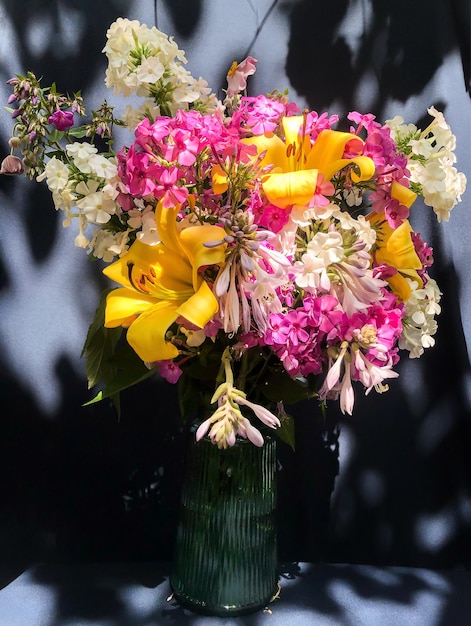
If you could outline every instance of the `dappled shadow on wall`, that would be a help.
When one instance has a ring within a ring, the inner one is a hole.
[[[2,310],[8,311],[15,332],[0,327],[0,394],[2,409],[0,424],[0,458],[2,493],[0,508],[0,545],[3,562],[23,564],[37,560],[85,560],[157,558],[168,557],[172,538],[181,462],[177,446],[181,427],[175,413],[175,390],[154,380],[151,387],[123,395],[123,416],[120,422],[113,407],[106,401],[90,407],[81,406],[92,396],[87,392],[83,363],[77,368],[78,353],[71,356],[70,342],[63,346],[52,321],[41,319],[50,306],[60,311],[73,291],[80,307],[80,293],[98,293],[104,284],[99,265],[88,263],[84,252],[83,272],[66,265],[47,275],[54,263],[62,228],[59,214],[52,209],[51,195],[45,186],[0,176],[2,201],[3,236],[14,235],[17,255],[9,255],[5,239],[0,246],[0,293]],[[97,75],[103,76],[101,51],[107,26],[131,3],[119,0],[98,2],[32,0],[25,14],[23,4],[6,0],[2,7],[8,19],[11,55],[0,60],[0,78],[5,81],[14,74],[31,69],[49,85],[55,79],[61,92],[90,89]],[[36,379],[57,387],[53,393],[36,394],[20,359],[33,360],[39,349],[54,343],[54,348],[41,351],[52,356],[44,367],[53,371],[51,379],[38,373]],[[52,303],[48,289],[34,301],[30,290],[35,287],[35,276],[41,272],[46,283],[55,280],[68,289],[52,291],[60,297]],[[86,306],[75,311],[76,319],[64,321],[62,330],[67,334],[66,324],[83,323]],[[46,408],[37,395],[53,396],[57,399]],[[21,320],[21,312],[41,305],[39,311],[29,310],[27,319]],[[2,152],[7,153],[7,137],[2,137]],[[139,393],[150,396],[150,402],[144,403]],[[71,268],[78,284],[70,284]],[[37,319],[38,331],[29,327]],[[19,274],[26,280],[15,282]]]
[[[176,35],[185,38],[190,37],[198,27],[203,11],[204,0],[162,0],[163,5],[170,14]]]
[[[438,229],[433,228],[435,258],[433,275],[444,292],[436,347],[416,361],[403,360],[398,368],[402,378],[391,382],[388,394],[379,397],[373,392],[365,399],[358,389],[353,417],[340,419],[340,472],[336,482],[329,530],[330,539],[323,553],[328,560],[356,562],[441,566],[469,563],[471,559],[471,466],[467,449],[471,440],[471,416],[465,391],[470,369],[459,309],[459,280],[451,265],[445,265]],[[405,0],[392,4],[341,1],[333,3],[303,1],[284,4],[291,28],[286,70],[293,87],[317,112],[344,113],[353,110],[373,112],[380,120],[390,101],[406,102],[409,97],[422,94],[451,51],[461,52],[463,60],[462,90],[469,82],[469,50],[464,50],[459,16],[464,3],[425,3],[410,3]],[[440,102],[443,111],[448,102]]]
[[[446,287],[443,297],[436,346],[419,360],[403,360],[399,366],[400,378],[390,382],[390,390],[384,396],[373,393],[365,399],[358,394],[353,417],[343,420],[340,459],[344,458],[332,507],[328,560],[341,562],[438,567],[470,566],[471,517],[469,443],[471,439],[471,416],[465,396],[465,384],[470,372],[458,307],[459,280],[452,267],[445,267],[435,278]]]
[[[355,108],[361,110],[368,102],[368,109],[381,119],[384,107],[391,99],[404,102],[411,96],[421,94],[452,49],[461,53],[463,62],[463,81],[469,88],[469,33],[464,33],[462,21],[467,11],[460,0],[448,3],[434,2],[410,2],[403,0],[393,3],[338,1],[334,3],[321,3],[302,0],[287,12],[291,30],[286,67],[287,74],[292,85],[300,95],[305,97],[311,107],[321,113],[335,102],[345,106],[346,112]]]

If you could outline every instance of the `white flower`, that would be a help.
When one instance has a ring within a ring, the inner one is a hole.
[[[340,210],[336,210],[333,214],[333,217],[339,221],[342,229],[346,231],[351,230],[355,231],[359,239],[366,245],[365,249],[370,250],[376,241],[376,232],[367,219],[362,214],[355,218],[348,212]]]
[[[91,173],[91,168],[89,164],[90,158],[98,152],[96,147],[94,145],[87,142],[75,142],[75,143],[66,145],[65,149],[68,155],[71,156],[74,164],[82,173]]]
[[[198,347],[204,343],[206,336],[204,330],[195,330],[187,329],[183,326],[180,326],[180,330],[186,337],[186,344],[191,347]]]
[[[50,190],[54,192],[63,190],[67,185],[69,177],[69,169],[65,163],[53,156],[46,164],[44,172],[38,176],[36,180],[40,182],[45,179]]]
[[[338,231],[328,232],[329,233],[320,232],[316,233],[307,246],[307,254],[321,260],[326,269],[331,264],[340,261],[344,255],[344,251],[342,235]]]
[[[356,207],[361,205],[363,200],[363,195],[362,190],[358,187],[352,186],[348,186],[343,191],[343,196],[346,202],[349,207]]]
[[[414,124],[404,124],[404,120],[402,116],[396,116],[390,120],[386,120],[385,124],[391,129],[391,133],[394,139],[399,136],[403,137],[412,136],[416,134],[418,130]]]
[[[116,159],[114,157],[110,158],[107,158],[101,155],[94,154],[89,157],[88,163],[90,170],[90,172],[101,178],[108,179],[106,180],[112,179],[116,177],[118,172],[117,167]]]
[[[140,106],[134,107],[130,104],[126,106],[125,111],[121,118],[127,128],[134,131],[139,122],[146,117],[153,120],[160,115],[160,107],[156,105],[154,100],[150,99],[146,99]]]
[[[87,254],[93,254],[96,258],[103,259],[104,262],[109,263],[115,260],[116,256],[121,256],[127,252],[129,237],[128,231],[124,231],[116,233],[100,229],[96,229],[93,234],[92,239],[87,250]]]
[[[295,279],[296,284],[303,289],[310,291],[314,291],[320,287],[327,292],[330,288],[330,281],[327,276],[325,265],[322,259],[306,253],[302,257],[301,261],[295,262],[294,267],[296,276]]]
[[[409,358],[417,358],[421,356],[426,348],[432,347],[435,343],[433,336],[436,333],[438,326],[434,316],[441,312],[441,308],[439,304],[441,293],[435,280],[428,278],[427,282],[423,288],[418,288],[418,283],[411,280],[408,281],[411,288],[411,294],[405,305],[406,314],[403,320],[403,331],[402,336],[399,341],[399,348],[409,351]]]
[[[148,57],[142,61],[136,72],[136,77],[140,83],[149,83],[151,84],[157,82],[163,75],[165,71],[165,67],[161,61],[158,57]]]
[[[76,186],[76,192],[84,196],[77,201],[77,205],[82,211],[90,223],[97,224],[103,224],[107,223],[116,211],[116,205],[112,196],[107,193],[105,189],[98,190],[99,182],[90,179],[87,184],[84,180]]]

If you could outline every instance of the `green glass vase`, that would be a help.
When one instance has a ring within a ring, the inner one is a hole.
[[[187,458],[173,566],[170,581],[174,596],[181,605],[196,612],[220,616],[239,615],[256,611],[267,605],[277,591],[276,504],[276,440],[267,437],[264,446],[260,448],[245,440],[240,440],[231,448],[220,450],[207,439],[191,443]]]

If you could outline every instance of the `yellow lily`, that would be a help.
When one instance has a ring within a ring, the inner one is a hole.
[[[424,283],[416,271],[422,269],[422,264],[415,250],[411,237],[413,230],[407,219],[397,228],[393,229],[381,215],[373,213],[367,216],[377,232],[375,259],[378,265],[385,264],[396,269],[397,273],[386,279],[394,293],[405,303],[409,298],[412,291],[406,278],[410,278],[418,282],[420,288]]]
[[[400,204],[404,205],[409,209],[417,198],[417,194],[397,181],[393,181],[391,187],[391,197],[399,201]]]
[[[265,134],[244,139],[244,143],[256,146],[261,167],[273,166],[270,172],[265,175],[262,180],[263,189],[270,203],[284,209],[292,205],[307,205],[315,193],[318,175],[322,173],[325,181],[330,180],[334,174],[349,164],[356,164],[357,171],[353,170],[351,175],[354,182],[368,180],[373,176],[375,169],[373,161],[369,157],[361,156],[350,158],[343,158],[346,144],[353,139],[362,143],[354,134],[326,129],[320,133],[312,146],[309,137],[301,133],[305,120],[304,116],[283,117],[282,123],[285,135],[285,141],[273,134]]]
[[[176,218],[178,207],[164,208],[160,203],[156,211],[156,222],[162,242],[152,246],[144,244],[137,240],[123,257],[103,270],[105,276],[123,285],[107,295],[105,314],[105,327],[112,328],[120,326],[128,328],[127,341],[143,361],[150,362],[175,358],[178,354],[177,346],[165,339],[168,328],[181,316],[197,327],[203,328],[218,311],[217,300],[210,287],[201,274],[201,269],[214,265],[223,266],[225,257],[225,244],[210,248],[203,246],[206,242],[222,240],[226,233],[219,226],[203,225],[190,226],[178,232]]]

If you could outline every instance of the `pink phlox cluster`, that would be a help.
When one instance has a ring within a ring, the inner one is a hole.
[[[397,343],[402,333],[402,320],[404,312],[403,306],[398,306],[395,298],[385,297],[383,302],[374,304],[365,312],[358,312],[351,316],[343,314],[341,322],[337,327],[339,331],[335,342],[330,345],[327,351],[329,356],[326,376],[319,393],[322,399],[339,399],[342,412],[351,414],[354,406],[354,394],[352,381],[359,381],[368,393],[374,387],[379,391],[385,390],[383,380],[399,376],[392,368],[399,360]]]
[[[357,112],[351,112],[347,118],[358,125],[357,129],[351,128],[351,132],[359,135],[363,129],[367,134],[365,139],[362,154],[372,159],[375,165],[376,189],[368,196],[372,205],[372,209],[378,213],[383,213],[392,228],[397,228],[403,221],[409,217],[409,208],[391,197],[391,188],[394,181],[408,187],[409,183],[407,165],[407,157],[396,153],[396,145],[391,135],[390,128],[375,121],[375,116],[371,114],[363,115]]]
[[[270,346],[279,359],[290,376],[303,376],[321,374],[327,359],[325,351],[329,341],[333,340],[337,333],[336,329],[337,325],[341,321],[342,313],[338,308],[338,300],[334,297],[327,294],[321,297],[306,296],[301,307],[284,312],[270,315],[270,325],[264,337],[265,344]]]
[[[259,207],[258,225],[267,229],[274,233],[280,232],[288,222],[290,211],[285,209],[280,208],[270,204]]]
[[[287,115],[287,107],[286,103],[279,99],[271,98],[264,95],[259,95],[255,97],[243,97],[239,107],[233,114],[228,127],[233,127],[239,130],[242,135],[247,135],[252,134],[257,135],[275,131],[279,125],[282,118]]]
[[[315,142],[321,131],[332,128],[339,120],[339,115],[329,115],[325,112],[320,115],[315,111],[311,111],[306,115],[305,122],[305,131],[306,135],[310,135],[312,142]]]
[[[249,194],[247,200],[246,208],[250,211],[253,216],[253,222],[260,227],[266,229],[272,233],[276,234],[282,231],[289,221],[290,215],[290,209],[282,209],[270,204],[263,196],[260,189],[260,182],[254,179],[253,188]]]
[[[183,203],[189,195],[188,187],[196,182],[197,177],[194,167],[198,157],[207,157],[199,172],[209,176],[211,159],[223,158],[227,154],[234,154],[241,160],[248,160],[250,156],[250,149],[241,145],[237,136],[232,131],[227,131],[218,116],[204,115],[196,111],[179,111],[174,118],[159,117],[152,123],[145,117],[135,129],[135,142],[128,148],[123,148],[118,154],[118,173],[124,185],[125,192],[137,198],[152,196],[157,200],[161,200],[164,206],[169,207]]]
[[[423,241],[420,234],[421,233],[411,232],[411,236],[414,247],[418,257],[423,267],[418,271],[418,273],[425,285],[428,280],[427,268],[432,266],[434,262],[433,255],[433,248]]]

